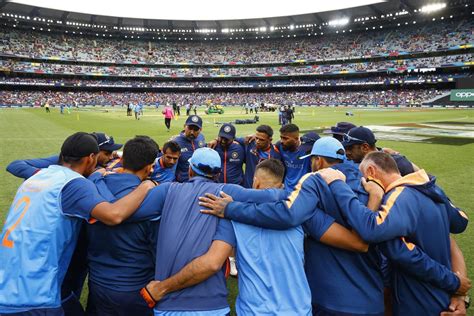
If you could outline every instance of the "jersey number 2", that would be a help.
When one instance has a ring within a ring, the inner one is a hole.
[[[8,239],[8,238],[11,233],[21,221],[28,209],[30,205],[30,198],[27,196],[25,196],[18,200],[13,209],[12,212],[17,212],[21,205],[24,205],[23,209],[20,215],[16,221],[9,227],[7,228],[4,236],[2,239],[2,246],[9,248],[13,248],[14,244],[14,242],[13,241]]]

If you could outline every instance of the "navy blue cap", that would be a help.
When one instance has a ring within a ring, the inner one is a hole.
[[[202,127],[202,120],[199,116],[195,115],[192,115],[188,117],[185,123],[186,126],[191,126],[189,125],[196,126],[201,129]]]
[[[370,145],[374,145],[377,141],[372,131],[365,127],[361,126],[359,127],[355,127],[351,129],[348,133],[343,136],[343,140],[342,144],[345,148],[346,147],[357,144],[362,144],[366,143]]]
[[[339,122],[335,125],[337,126],[333,126],[328,130],[323,131],[324,134],[330,134],[343,135],[347,133],[348,133],[348,131],[357,126],[349,122]]]
[[[219,131],[219,132],[218,136],[221,137],[228,139],[235,139],[236,133],[236,129],[232,124],[226,123],[222,125]]]
[[[124,145],[116,143],[115,144],[113,137],[108,136],[107,134],[103,133],[94,132],[93,135],[95,135],[97,139],[98,147],[99,145],[99,150],[103,151],[107,151],[111,152],[115,151],[119,149]]]
[[[191,158],[188,160],[191,168],[195,173],[202,176],[211,178],[221,172],[221,160],[219,154],[214,150],[210,148],[206,147],[202,147],[195,150]]]
[[[300,139],[303,144],[308,143],[313,143],[319,139],[320,139],[320,136],[315,132],[311,131],[303,135]]]

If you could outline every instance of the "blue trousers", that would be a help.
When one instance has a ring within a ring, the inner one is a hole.
[[[95,308],[95,315],[100,316],[131,316],[129,315],[138,316],[153,316],[153,309],[149,308],[144,300],[139,293],[139,290],[127,292],[116,291],[105,288],[91,282],[89,282],[89,293],[88,302],[92,303]]]

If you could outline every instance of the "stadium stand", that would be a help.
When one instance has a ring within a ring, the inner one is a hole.
[[[97,26],[64,21],[54,26],[49,25],[55,20],[33,19],[2,12],[0,21],[5,26],[0,32],[0,106],[16,106],[41,105],[48,101],[53,106],[63,104],[122,106],[131,102],[156,105],[174,102],[200,104],[242,105],[249,102],[298,105],[419,106],[436,95],[445,94],[454,87],[457,79],[471,77],[474,64],[474,21],[458,2],[452,4],[451,15],[430,19],[423,16],[412,16],[405,11],[389,13],[379,22],[376,17],[354,19],[354,29],[334,30],[325,25],[296,25],[301,31],[284,27],[276,28],[281,36],[240,37],[232,32],[248,30],[232,30],[226,37],[212,38],[183,33],[184,38],[173,36],[173,30],[162,30],[129,28],[106,25]],[[91,33],[88,27],[111,30],[108,34]]]

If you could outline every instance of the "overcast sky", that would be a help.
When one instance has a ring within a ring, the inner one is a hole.
[[[13,2],[48,8],[99,15],[149,19],[180,20],[219,20],[242,19],[296,15],[310,13],[328,11],[371,4],[385,1],[363,0],[290,0],[285,1],[279,0],[238,0],[232,1],[216,0],[103,0],[13,0]]]

